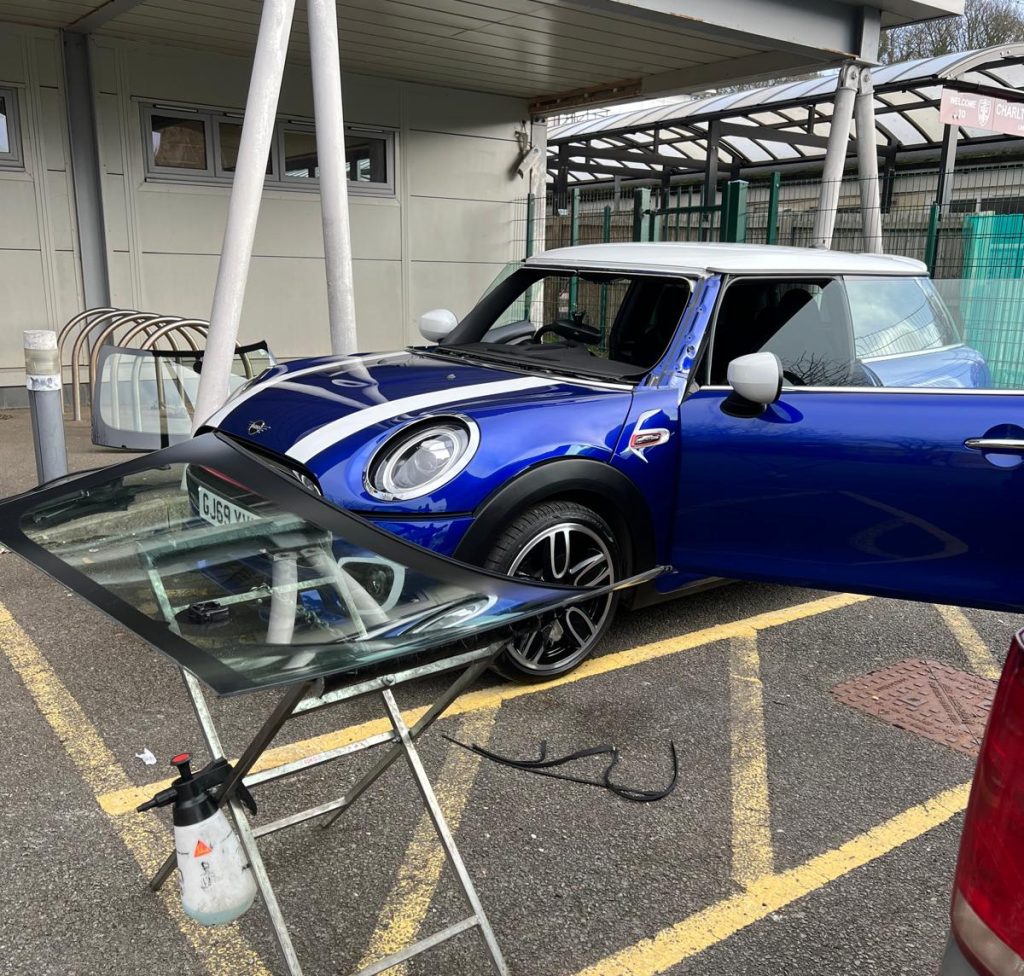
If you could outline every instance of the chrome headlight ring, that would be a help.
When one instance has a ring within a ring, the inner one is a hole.
[[[374,453],[364,474],[364,488],[374,497],[385,501],[408,500],[429,495],[455,478],[472,461],[480,442],[479,429],[474,421],[460,415],[431,417],[406,426],[388,438]]]

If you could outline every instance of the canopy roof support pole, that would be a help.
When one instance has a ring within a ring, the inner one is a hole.
[[[347,190],[347,174],[337,17],[335,0],[308,0],[309,35],[326,272],[331,348],[335,355],[353,353],[357,346],[350,226]]]
[[[942,216],[947,214],[952,195],[958,142],[959,126],[947,124],[943,128],[943,135],[940,154],[938,182],[935,202],[939,205]]]
[[[239,327],[263,188],[267,161],[270,151],[294,8],[295,0],[264,0],[250,84],[247,98],[236,167],[229,203],[227,220],[192,428],[198,429],[226,398]]]
[[[706,145],[707,149],[704,179],[702,204],[705,209],[717,205],[717,191],[719,156],[719,145],[721,134],[721,125],[718,120],[714,120],[709,123]]]
[[[839,73],[828,142],[821,181],[818,210],[816,214],[812,236],[813,246],[820,248],[831,248],[850,134],[854,105],[860,77],[860,70],[856,65],[848,64],[843,66]]]
[[[864,249],[867,253],[883,253],[882,224],[881,220],[874,101],[874,92],[870,69],[865,67],[860,69],[858,90],[855,103],[859,184],[862,216],[862,229]]]

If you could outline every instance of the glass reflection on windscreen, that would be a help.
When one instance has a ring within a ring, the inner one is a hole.
[[[343,671],[419,649],[427,635],[435,646],[447,631],[454,640],[524,609],[520,604],[430,577],[362,548],[292,514],[213,467],[178,463],[124,475],[84,490],[68,490],[68,494],[29,510],[20,526],[26,536],[139,611],[244,676],[246,684],[257,685]]]

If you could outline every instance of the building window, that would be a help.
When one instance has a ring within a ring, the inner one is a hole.
[[[319,171],[315,133],[312,127],[287,124],[280,127],[280,140],[282,145],[284,178],[288,181],[297,180],[302,181],[319,180]]]
[[[227,121],[219,120],[216,125],[217,139],[216,158],[217,162],[216,171],[216,176],[230,178],[236,169],[237,159],[241,136],[242,125],[240,119],[236,121]],[[273,178],[275,174],[273,161],[274,154],[272,150],[267,163],[266,176]]]
[[[239,114],[201,108],[144,104],[142,108],[143,129],[146,136],[146,179],[165,181],[222,183],[230,181],[236,168],[243,120]],[[387,130],[354,126],[346,128],[346,168],[351,192],[389,196],[394,194],[394,133]],[[316,188],[320,179],[315,131],[312,122],[289,119],[278,123],[266,169],[266,185]]]
[[[209,161],[207,125],[205,119],[158,114],[154,112],[150,117],[150,130],[153,168],[157,170],[184,170],[194,172],[208,172],[210,168]]]
[[[16,93],[14,89],[0,87],[0,168],[21,168],[23,164],[18,117]]]

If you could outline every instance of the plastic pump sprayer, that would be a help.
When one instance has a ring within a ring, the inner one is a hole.
[[[216,789],[227,780],[232,768],[224,758],[216,759],[193,775],[190,755],[184,752],[171,760],[180,775],[170,786],[136,809],[141,812],[173,804],[173,830],[183,909],[187,915],[204,925],[217,925],[229,923],[244,914],[253,902],[258,889],[238,838],[215,797]],[[257,808],[250,793],[241,785],[237,795],[254,814]]]

